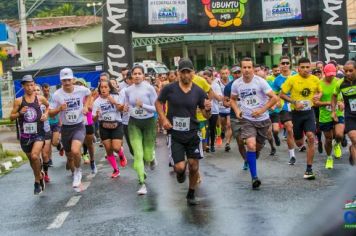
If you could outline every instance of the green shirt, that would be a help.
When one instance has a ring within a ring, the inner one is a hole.
[[[338,81],[335,77],[330,84],[326,83],[323,79],[320,83],[322,90],[322,96],[320,99],[321,102],[331,102],[336,86],[337,88]],[[331,114],[331,107],[332,106],[329,105],[325,106],[321,106],[319,109],[319,122],[321,123],[325,123],[332,122],[333,120]],[[336,109],[336,113],[337,117],[344,116],[343,112],[338,109]]]

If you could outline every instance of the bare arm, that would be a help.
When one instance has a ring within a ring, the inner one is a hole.
[[[14,102],[13,108],[10,115],[10,119],[11,121],[15,120],[21,116],[19,109],[21,104],[21,99],[16,99]]]
[[[237,104],[237,103],[238,98],[237,95],[231,95],[230,100],[230,105],[232,110],[233,108],[234,113],[235,113],[237,118],[240,119],[242,118],[242,114],[240,109]]]
[[[168,130],[172,128],[172,125],[171,124],[164,113],[163,108],[163,103],[161,103],[158,99],[155,101],[155,105],[157,113],[158,113],[160,122],[165,129]]]

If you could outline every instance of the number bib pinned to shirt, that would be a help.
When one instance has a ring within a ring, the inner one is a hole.
[[[135,118],[143,118],[147,116],[147,111],[143,108],[141,108],[135,107],[131,109],[130,115]]]
[[[331,109],[331,105],[327,105],[326,107],[325,105],[325,109],[330,112],[333,111]]]
[[[79,111],[67,111],[65,114],[65,119],[70,123],[76,123],[78,121],[79,117]]]
[[[173,130],[178,131],[189,131],[190,129],[190,118],[188,117],[173,117]]]
[[[350,106],[350,110],[353,112],[356,112],[356,98],[352,98],[354,99],[349,99]]]
[[[259,98],[255,95],[251,95],[253,96],[249,96],[244,99],[244,102],[245,106],[250,107],[256,107],[260,105],[260,103]]]
[[[23,124],[24,134],[37,134],[37,123],[35,122],[33,123],[25,123]]]
[[[300,110],[304,111],[311,110],[311,102],[308,100],[302,100],[304,101],[299,101],[302,105],[303,103],[303,108]]]
[[[116,115],[110,112],[111,113],[106,113],[102,115],[102,120],[105,121],[115,121]]]

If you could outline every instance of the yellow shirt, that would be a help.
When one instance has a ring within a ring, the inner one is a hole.
[[[283,93],[288,94],[290,91],[290,98],[298,102],[302,102],[305,106],[310,106],[311,108],[314,104],[313,103],[313,98],[315,94],[322,91],[319,78],[313,75],[310,75],[306,78],[301,77],[299,74],[295,74],[297,75],[290,76],[281,87]],[[295,109],[293,103],[292,105],[292,109]]]
[[[211,87],[209,83],[203,78],[199,76],[195,75],[194,76],[192,82],[202,89],[204,91],[207,93],[211,90]],[[200,110],[201,109],[198,109],[197,114],[197,120],[200,121],[206,121],[206,118],[205,118]]]

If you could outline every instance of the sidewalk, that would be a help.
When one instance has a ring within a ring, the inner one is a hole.
[[[16,131],[1,131],[0,134],[0,142],[3,146],[4,151],[5,150],[14,151],[21,151],[21,148],[19,142],[16,137]]]

